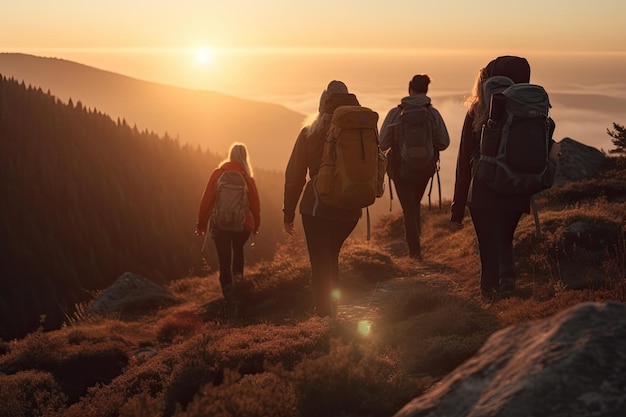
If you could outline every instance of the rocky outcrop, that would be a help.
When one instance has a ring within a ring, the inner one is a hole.
[[[150,312],[163,307],[172,305],[176,303],[176,299],[169,291],[146,278],[130,272],[126,272],[120,276],[117,280],[90,304],[86,310],[86,315],[107,315],[114,314],[122,316],[128,314],[141,314]]]
[[[607,156],[596,148],[583,144],[571,138],[563,138],[560,142],[561,146],[560,150],[561,154],[554,184],[556,186],[562,185],[569,182],[592,178],[597,176],[602,170],[606,162]]]
[[[434,389],[408,403],[393,417],[529,417],[575,417],[626,416],[626,305],[610,302],[605,304],[583,303],[543,320],[509,327],[492,335],[476,355],[445,377]]]

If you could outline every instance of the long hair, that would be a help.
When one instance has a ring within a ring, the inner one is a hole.
[[[221,163],[220,166],[227,162],[237,162],[241,164],[244,168],[247,174],[251,177],[253,176],[253,172],[251,164],[249,158],[246,146],[242,143],[239,142],[235,142],[230,146],[228,158]]]
[[[307,134],[309,137],[314,135],[321,131],[324,131],[330,124],[332,118],[332,114],[322,113],[316,113],[310,115],[305,119],[303,127],[307,129]]]
[[[326,101],[331,94],[336,93],[348,93],[348,88],[342,81],[334,80],[328,84],[326,89],[321,94],[318,109],[318,113],[312,114],[305,119],[303,127],[305,128],[309,137],[316,134],[321,131],[325,130],[330,124],[333,115],[324,111]]]
[[[487,76],[486,68],[481,68],[476,77],[472,92],[470,96],[465,101],[466,106],[468,107],[468,111],[473,119],[473,131],[479,133],[483,124],[487,121],[489,109],[489,104],[484,96],[483,83],[488,77]]]

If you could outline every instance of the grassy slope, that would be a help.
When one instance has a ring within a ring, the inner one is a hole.
[[[193,416],[238,416],[389,415],[475,353],[490,334],[507,325],[544,317],[582,301],[625,300],[624,223],[626,184],[625,171],[614,171],[605,177],[552,190],[539,200],[544,240],[535,240],[532,216],[523,216],[516,235],[520,285],[514,296],[484,305],[478,295],[479,263],[474,233],[469,218],[463,230],[449,228],[447,209],[424,211],[423,250],[425,261],[416,264],[397,254],[403,250],[401,218],[389,215],[377,226],[372,243],[351,239],[342,251],[341,264],[344,282],[342,303],[337,320],[312,317],[308,286],[308,261],[301,236],[286,244],[271,261],[249,268],[238,293],[242,303],[237,319],[229,319],[222,303],[217,276],[192,277],[173,282],[169,288],[182,303],[169,309],[134,318],[83,318],[83,305],[65,328],[50,333],[36,332],[21,340],[0,343],[0,415],[89,416],[147,416],[162,415]],[[613,240],[602,239],[605,249],[566,244],[568,225],[577,222],[606,226],[618,236]],[[369,334],[359,332],[359,319],[366,316],[372,321]],[[581,196],[588,189],[599,196],[586,202]],[[588,283],[574,288],[571,282]]]

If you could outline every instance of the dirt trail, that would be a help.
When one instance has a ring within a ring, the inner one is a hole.
[[[402,294],[411,291],[415,291],[421,287],[420,283],[424,284],[435,285],[438,283],[450,287],[457,286],[447,273],[441,270],[441,268],[424,264],[416,266],[414,270],[407,276],[402,276],[383,281],[378,282],[375,288],[357,293],[347,294],[338,306],[337,318],[358,323],[362,322],[375,323],[381,318],[382,308],[395,298]]]

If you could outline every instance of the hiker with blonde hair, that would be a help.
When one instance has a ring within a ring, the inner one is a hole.
[[[480,282],[480,290],[483,300],[490,302],[502,295],[510,293],[515,290],[516,275],[513,248],[514,232],[523,213],[529,213],[532,192],[498,191],[492,183],[478,176],[482,162],[491,163],[492,157],[490,161],[482,155],[487,147],[487,141],[483,139],[481,145],[481,136],[489,127],[491,121],[500,120],[509,109],[494,105],[503,93],[488,95],[485,91],[485,85],[490,81],[505,80],[512,86],[528,88],[530,77],[530,66],[525,58],[514,56],[500,56],[478,71],[472,94],[468,101],[468,108],[463,125],[456,169],[456,180],[450,220],[457,228],[462,228],[466,205],[469,210],[477,238],[481,265]],[[555,127],[554,121],[546,115],[537,123],[542,124],[542,129],[536,126],[536,131],[541,131],[540,140],[542,144],[539,148],[545,148],[545,141],[549,140],[547,149],[552,150],[554,142],[551,138]],[[522,134],[524,141],[530,143],[530,139],[534,131],[527,128]],[[497,140],[502,141],[504,136],[494,129],[497,133]],[[490,110],[495,113],[497,109],[500,115],[489,115]],[[519,148],[517,153],[522,154],[523,149]],[[511,115],[504,120],[513,120]],[[539,160],[543,156],[537,153]]]
[[[339,293],[339,253],[344,242],[356,226],[361,216],[361,209],[342,209],[325,204],[316,197],[313,180],[319,172],[323,154],[324,145],[331,122],[333,111],[340,105],[359,106],[358,100],[355,95],[349,93],[347,87],[343,82],[334,80],[330,82],[325,90],[321,94],[318,111],[315,117],[304,126],[297,138],[285,172],[284,199],[283,211],[284,215],[284,229],[291,236],[294,232],[294,219],[298,202],[302,196],[299,206],[311,265],[311,280],[316,314],[320,316],[334,316]]]
[[[210,235],[214,241],[219,261],[219,279],[224,296],[227,301],[232,297],[234,285],[243,277],[244,267],[244,246],[250,237],[258,232],[260,224],[260,201],[246,145],[236,142],[231,145],[228,158],[220,163],[216,169],[212,172],[201,199],[196,228],[196,234],[204,236],[209,228]]]

